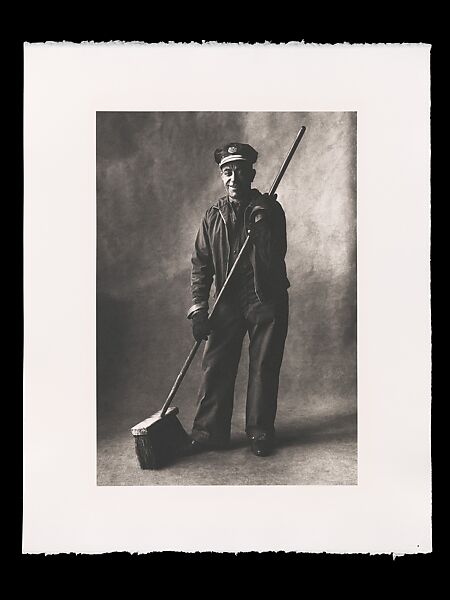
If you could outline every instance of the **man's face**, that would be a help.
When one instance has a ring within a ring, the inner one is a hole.
[[[232,161],[222,166],[221,169],[221,177],[225,188],[230,198],[238,201],[247,196],[256,172],[249,163],[241,161]]]

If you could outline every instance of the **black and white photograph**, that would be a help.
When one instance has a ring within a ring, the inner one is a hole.
[[[260,43],[148,43],[118,42],[28,42],[24,44],[24,249],[23,554],[198,553],[270,552],[395,555],[432,553],[431,504],[430,117],[430,45],[419,43],[368,44]]]
[[[98,485],[257,485],[355,485],[357,481],[356,248],[356,113],[246,112],[97,112],[97,355]]]

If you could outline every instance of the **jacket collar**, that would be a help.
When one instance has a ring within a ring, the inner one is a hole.
[[[219,199],[212,207],[220,210],[224,209],[228,204],[227,200],[227,196],[226,196],[219,198]]]
[[[229,209],[228,196],[223,196],[214,204],[212,208],[215,208],[221,210],[219,211],[227,212],[228,214]],[[262,194],[256,188],[252,188],[250,194],[251,192],[251,197],[250,202],[254,201],[257,198]]]

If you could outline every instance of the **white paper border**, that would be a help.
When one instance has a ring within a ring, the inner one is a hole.
[[[26,44],[24,121],[25,175],[25,242],[24,505],[23,552],[34,553],[178,550],[183,551],[268,551],[408,553],[431,551],[430,396],[430,319],[429,294],[430,194],[430,90],[429,45],[258,45]],[[95,271],[96,228],[95,167],[95,112],[107,110],[122,111],[215,110],[222,111],[358,111],[358,486],[298,486],[96,487]],[[225,84],[225,64],[233,64],[233,94]]]

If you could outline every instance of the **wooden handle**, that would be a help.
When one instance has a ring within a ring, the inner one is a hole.
[[[302,126],[299,131],[277,175],[269,191],[269,196],[275,194],[277,188],[299,144],[306,130],[306,126]],[[250,237],[248,234],[247,237],[220,291],[209,316],[210,320],[215,309],[227,286],[230,279],[235,271],[237,266],[249,243]]]
[[[299,144],[306,130],[306,126],[302,126],[299,131],[280,169],[278,174],[275,179],[269,191],[269,196],[275,194],[277,188]]]
[[[189,367],[199,347],[200,347],[201,341],[196,341],[189,354],[180,372],[177,377],[167,398],[160,412],[162,417],[166,413]]]
[[[164,416],[168,409],[187,371],[197,351],[201,344],[201,341],[196,341],[189,354],[171,389],[167,398],[160,412],[161,416]],[[277,188],[301,140],[306,130],[306,126],[302,126],[299,131],[269,191],[269,195],[275,194]],[[247,235],[246,239],[216,299],[209,316],[210,321],[220,300],[247,247],[251,237]]]

